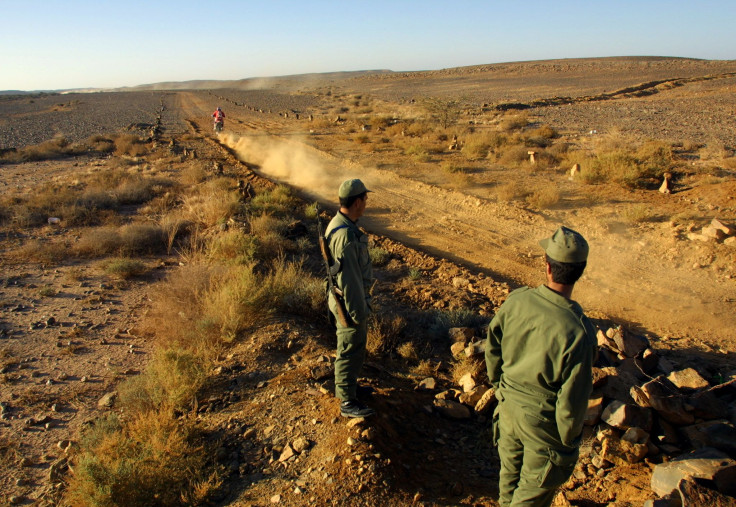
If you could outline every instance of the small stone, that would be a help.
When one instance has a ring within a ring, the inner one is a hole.
[[[115,400],[117,396],[117,392],[113,391],[105,394],[98,402],[97,405],[99,409],[111,408],[114,404]]]
[[[280,503],[281,499],[281,495],[279,494],[275,494],[277,495],[273,495],[270,499],[270,502],[275,504]]]
[[[80,380],[80,382],[84,383],[89,381],[87,380],[89,380],[87,376],[82,376]]]
[[[347,441],[347,445],[352,447],[353,446],[357,445],[359,442],[355,439],[351,437],[348,437]]]
[[[418,388],[418,389],[423,390],[434,390],[436,387],[436,381],[433,377],[429,377],[424,379],[419,383]]]

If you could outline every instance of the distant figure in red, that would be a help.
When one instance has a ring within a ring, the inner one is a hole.
[[[219,106],[218,106],[211,116],[214,118],[214,129],[219,132],[223,129],[224,125],[224,121],[225,115]]]

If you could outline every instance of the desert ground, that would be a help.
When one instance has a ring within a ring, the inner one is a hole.
[[[121,92],[0,96],[1,265],[0,378],[0,490],[8,504],[108,504],[325,505],[497,505],[498,458],[489,442],[489,408],[476,405],[485,388],[481,360],[472,354],[494,312],[513,288],[543,284],[543,253],[537,242],[563,224],[584,233],[592,248],[588,268],[573,294],[603,333],[616,328],[647,343],[648,356],[660,359],[647,367],[642,350],[629,356],[601,337],[602,357],[593,398],[634,404],[628,388],[692,367],[706,384],[682,387],[690,416],[648,428],[645,457],[604,459],[601,432],[621,430],[597,419],[588,426],[580,465],[555,500],[556,505],[639,505],[658,496],[650,485],[655,467],[700,446],[688,428],[718,420],[733,432],[736,330],[736,177],[736,62],[641,57],[516,63],[408,73],[382,72],[223,83],[221,88],[163,90],[153,86]],[[262,275],[276,258],[300,263],[304,279],[320,279],[314,202],[321,208],[323,226],[334,212],[339,181],[359,176],[372,191],[362,225],[370,234],[376,256],[375,312],[363,382],[373,390],[366,400],[380,412],[373,421],[341,420],[330,382],[335,336],[320,306],[262,308],[243,324],[196,313],[222,271],[235,267]],[[115,416],[129,441],[135,435],[136,395],[148,418],[158,410],[197,435],[181,462],[196,454],[208,476],[180,479],[174,497],[134,496],[148,482],[92,480],[90,462],[121,452],[112,440],[90,438]],[[198,384],[171,408],[145,400],[132,388],[165,376],[161,363],[188,328],[215,341],[196,352]],[[586,172],[608,154],[644,165],[646,149],[667,153],[634,180]],[[239,231],[258,238],[246,262],[225,254],[224,238]],[[227,115],[224,134],[213,134],[210,113],[219,104]],[[702,391],[716,397],[724,407],[707,413],[694,401]],[[40,205],[76,192],[84,196],[57,209]],[[715,504],[735,500],[702,488],[697,494]],[[119,260],[138,262],[131,273],[114,269]],[[659,192],[665,172],[670,192]],[[450,347],[462,333],[463,349]]]

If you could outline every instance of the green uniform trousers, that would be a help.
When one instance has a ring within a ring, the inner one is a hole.
[[[335,371],[335,396],[342,401],[357,400],[357,379],[366,355],[367,333],[367,323],[363,322],[351,327],[344,327],[337,321],[337,342],[336,357],[334,365]]]
[[[578,447],[566,447],[560,442],[554,418],[546,419],[539,410],[504,399],[499,402],[494,414],[493,427],[493,439],[497,446],[501,465],[499,484],[499,502],[501,506],[548,506],[552,503],[558,487],[565,483],[572,473],[578,457]]]

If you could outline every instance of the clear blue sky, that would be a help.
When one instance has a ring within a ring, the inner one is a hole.
[[[491,0],[420,1],[292,0],[227,1],[185,0],[112,1],[100,0],[0,0],[0,90],[15,89],[27,90],[130,86],[155,82],[197,79],[229,79],[320,72],[379,69],[406,71],[525,60],[636,55],[691,57],[709,59],[736,59],[736,0],[541,1]]]

